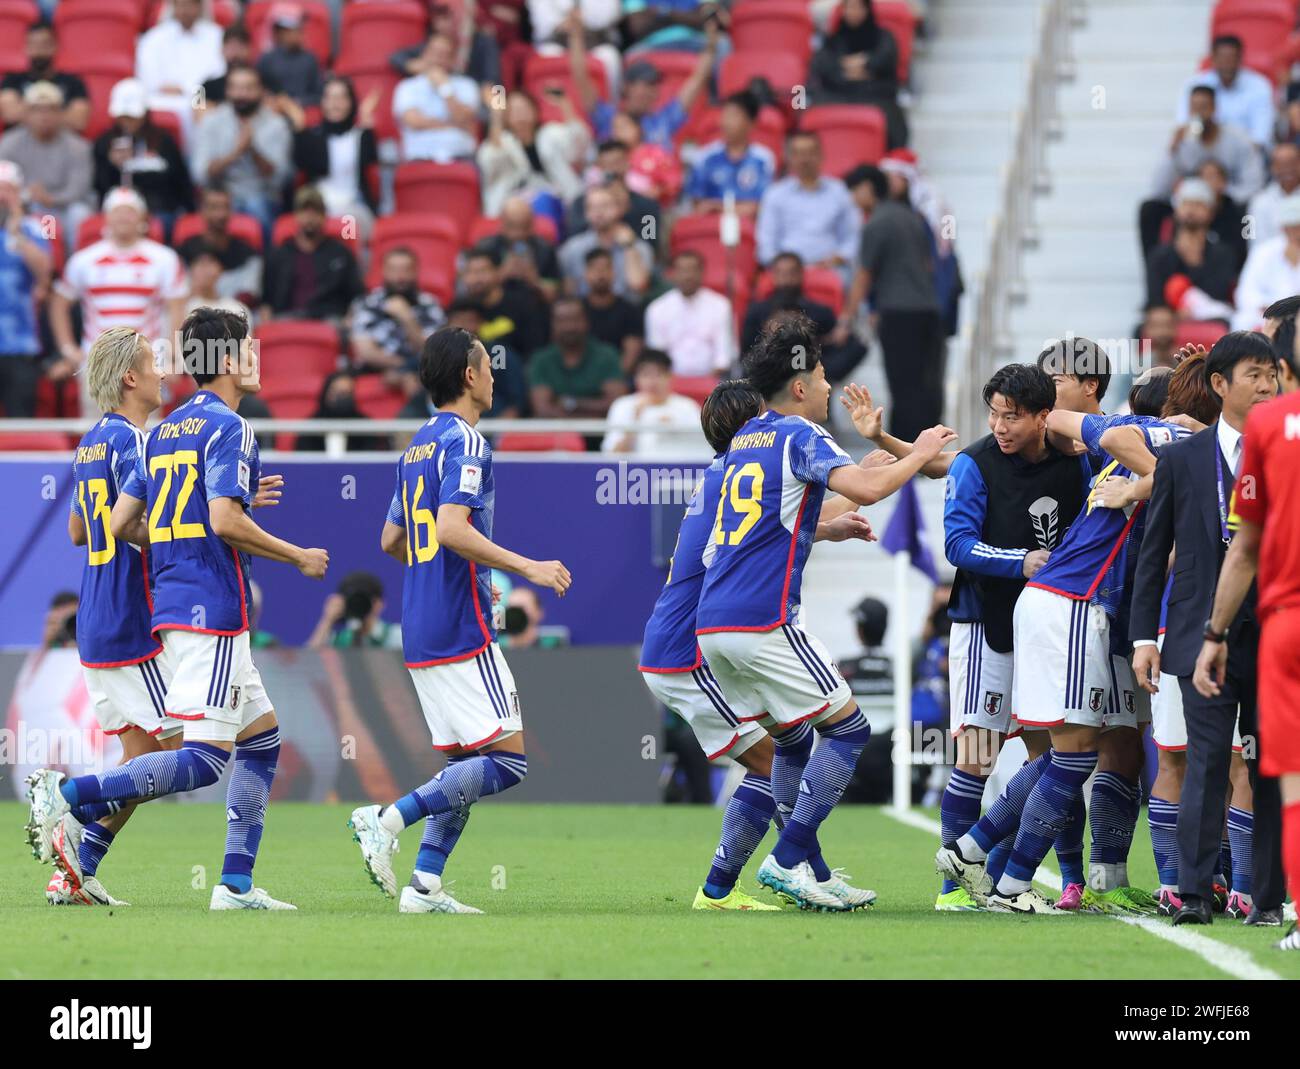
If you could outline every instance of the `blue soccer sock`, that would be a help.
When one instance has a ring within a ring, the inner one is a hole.
[[[832,872],[822,853],[819,841],[815,836],[810,851],[806,859],[812,870],[816,879],[820,882],[824,882],[832,877]]]
[[[817,729],[822,739],[806,766],[792,815],[784,828],[773,852],[776,862],[788,870],[808,859],[817,841],[817,830],[839,800],[852,777],[859,757],[870,737],[870,726],[857,708],[839,722]]]
[[[85,827],[78,855],[83,877],[89,878],[95,876],[99,865],[110,847],[115,837],[113,832],[98,823],[93,823]]]
[[[1231,865],[1232,877],[1231,890],[1248,897],[1252,896],[1253,880],[1253,812],[1230,806],[1228,813],[1228,831],[1231,848]]]
[[[449,764],[435,777],[383,810],[379,819],[394,834],[422,818],[470,806],[481,798],[501,792],[522,782],[527,772],[527,760],[525,754],[497,751],[471,757]]]
[[[122,804],[116,801],[88,803],[75,807],[72,811],[72,816],[81,824],[87,827],[102,818],[120,811]]]
[[[252,889],[252,873],[263,831],[266,809],[276,771],[280,747],[280,738],[277,726],[237,744],[232,772],[227,789],[227,833],[222,875],[219,882],[240,894],[245,894]]]
[[[1117,772],[1103,771],[1096,774],[1092,783],[1090,817],[1091,840],[1089,859],[1089,886],[1100,892],[1108,892],[1124,884],[1119,868],[1126,863],[1133,833],[1132,816],[1132,783]]]
[[[1054,843],[1054,848],[1060,869],[1062,891],[1071,884],[1084,885],[1083,845],[1084,829],[1087,818],[1087,812],[1081,792],[1071,807],[1064,827],[1058,834]]]
[[[980,817],[984,788],[988,778],[954,768],[942,797],[940,808],[941,844],[951,844],[967,833]],[[957,889],[959,885],[950,879],[944,879],[940,893],[948,893]]]
[[[986,872],[994,884],[1000,879],[1014,845],[1015,835],[1013,831],[996,844],[988,854],[985,860]],[[945,881],[945,885],[950,881]]]
[[[179,750],[158,752],[138,756],[100,775],[87,775],[64,781],[59,788],[70,806],[75,809],[93,803],[147,799],[209,786],[217,782],[230,754],[216,745],[187,740]]]
[[[705,896],[715,899],[725,898],[734,887],[741,871],[765,836],[775,810],[770,778],[748,773],[737,788],[725,807],[721,838],[704,889]]]
[[[1148,803],[1148,820],[1153,853],[1161,889],[1177,893],[1179,881],[1179,857],[1177,839],[1178,802],[1169,802],[1152,795]]]
[[[450,855],[468,822],[470,814],[470,806],[464,806],[427,817],[410,884],[420,891],[426,890],[426,886],[419,878],[419,874],[442,875]],[[448,759],[448,767],[470,759],[466,757],[453,757]]]
[[[990,852],[1008,835],[1014,835],[1019,826],[1027,799],[1050,761],[1048,752],[1031,761],[1027,761],[1010,781],[985,814],[957,843],[962,856],[970,860],[985,860]]]
[[[1050,750],[1048,764],[1028,797],[1013,851],[998,885],[998,892],[1005,894],[1015,894],[1030,888],[1034,874],[1068,819],[1076,796],[1081,794],[1083,784],[1096,766],[1097,752],[1065,753]]]
[[[800,781],[813,750],[814,740],[814,730],[808,723],[804,722],[774,737],[775,746],[772,764],[771,780],[777,820],[783,825],[788,822],[798,799]]]

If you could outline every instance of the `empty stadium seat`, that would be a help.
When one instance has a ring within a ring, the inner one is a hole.
[[[500,219],[481,217],[475,221],[469,232],[466,243],[470,248],[484,239],[498,233],[500,229]],[[533,228],[537,235],[553,244],[557,244],[559,240],[557,225],[552,217],[535,213]]]
[[[443,164],[422,161],[401,164],[396,169],[394,183],[396,212],[431,212],[446,216],[457,224],[462,242],[466,240],[481,211],[481,198],[477,168],[472,163],[458,162]]]
[[[687,376],[673,375],[671,387],[673,393],[688,397],[702,405],[712,392],[720,380],[715,376]]]
[[[57,68],[79,72],[88,61],[98,62],[109,59],[121,59],[133,65],[135,60],[136,40],[139,30],[139,10],[132,0],[83,0],[83,2],[63,2],[54,9],[54,24],[58,38]]]
[[[406,394],[401,389],[390,386],[385,382],[383,374],[364,374],[357,376],[354,382],[354,397],[357,408],[366,417],[372,419],[392,419],[397,417],[407,402]]]
[[[425,42],[428,24],[426,9],[414,0],[390,0],[390,2],[348,3],[343,6],[340,34],[340,48],[336,66],[343,67],[350,64],[364,66],[377,56],[385,59],[395,51]]]
[[[258,396],[269,408],[273,418],[286,420],[307,419],[313,417],[318,409],[321,382],[303,383],[289,381],[276,383],[262,389]],[[274,443],[276,450],[291,451],[295,448],[298,435],[290,432],[280,432],[275,435]]]
[[[840,274],[832,269],[805,266],[804,271],[804,293],[810,300],[828,306],[838,318],[842,308],[844,299],[844,287]],[[773,288],[772,278],[768,272],[764,272],[760,275],[754,294],[755,299],[763,300],[771,295]]]
[[[765,51],[732,52],[722,63],[719,76],[719,94],[724,97],[746,89],[754,78],[764,78],[778,94],[786,94],[793,86],[805,84],[807,77],[807,64],[798,54],[780,49],[774,45]]]
[[[0,452],[61,452],[72,448],[75,442],[70,436],[56,432],[8,432],[0,433]]]
[[[434,294],[445,306],[454,296],[456,260],[461,241],[460,231],[456,223],[440,214],[428,213],[396,213],[377,220],[371,238],[371,258],[366,285],[373,287],[381,283],[383,256],[388,249],[399,246],[409,247],[418,256],[421,288]]]
[[[280,388],[287,385],[301,387],[311,393],[314,402],[325,379],[339,367],[340,338],[337,328],[329,324],[304,320],[281,320],[261,323],[253,334],[260,344],[261,378],[264,388]]]
[[[547,433],[541,432],[505,432],[498,437],[495,447],[495,452],[548,452],[552,451],[571,452],[585,452],[585,443],[581,434],[573,431]]]
[[[302,10],[304,17],[304,47],[315,54],[323,69],[328,68],[332,49],[332,34],[331,15],[328,5],[318,0],[295,0],[296,5]],[[269,21],[272,11],[281,0],[253,0],[244,10],[244,22],[250,35],[255,59],[272,46],[272,28]]]
[[[229,234],[246,242],[260,254],[263,250],[263,234],[261,226],[257,218],[251,215],[239,213],[231,213],[228,228]],[[191,238],[202,235],[205,229],[203,218],[200,213],[188,213],[177,218],[173,229],[172,245],[178,247]]]
[[[78,251],[102,239],[105,223],[105,218],[103,214],[97,213],[84,219],[78,228],[76,248]],[[165,241],[163,226],[161,221],[156,217],[150,217],[148,221],[148,236],[151,240],[161,243]]]
[[[340,217],[330,217],[325,220],[324,230],[326,235],[343,241],[358,260],[361,255],[361,244],[355,224],[349,226],[348,221]],[[297,234],[297,220],[295,214],[287,213],[277,218],[272,229],[272,248],[277,247]]]
[[[543,90],[551,86],[563,86],[578,115],[585,115],[585,109],[571,77],[568,55],[543,55],[533,54],[526,61],[523,74],[523,86],[539,103],[542,121],[557,121],[563,118],[563,110],[547,99]],[[602,100],[609,100],[609,93],[604,66],[596,58],[589,56],[587,62],[588,73]]]
[[[763,0],[759,2],[736,4],[732,11],[729,34],[734,52],[762,52],[772,50],[779,44],[806,67],[812,52],[813,23],[807,3],[802,0]]]
[[[670,241],[670,249],[673,254],[689,249],[699,252],[705,259],[705,285],[722,293],[726,293],[727,252],[719,236],[720,215],[715,212],[680,216],[673,226]],[[734,281],[739,278],[747,296],[749,280],[753,277],[756,267],[756,240],[753,220],[741,217],[741,240],[733,251]]]
[[[799,124],[800,129],[820,134],[824,171],[841,178],[854,167],[863,163],[876,164],[886,151],[886,121],[883,113],[878,107],[862,104],[832,104],[813,107],[802,113]]]
[[[1179,348],[1185,345],[1199,344],[1209,349],[1228,332],[1228,328],[1220,321],[1202,321],[1180,320],[1176,329],[1174,345]]]
[[[40,18],[40,10],[32,0],[0,0],[0,69],[7,72],[26,69],[28,65],[24,47],[24,40],[27,27]]]

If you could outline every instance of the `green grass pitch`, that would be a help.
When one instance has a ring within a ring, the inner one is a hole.
[[[299,907],[297,914],[209,914],[206,907],[223,846],[223,806],[156,803],[139,811],[124,831],[99,872],[107,888],[131,908],[49,907],[42,892],[50,870],[34,863],[23,839],[24,805],[0,803],[0,910],[6,918],[0,973],[5,978],[359,978],[620,977],[721,978],[1225,978],[1203,956],[1102,916],[1024,917],[933,913],[932,837],[870,807],[844,807],[831,816],[822,836],[826,856],[880,894],[874,910],[849,915],[696,913],[689,908],[715,847],[721,813],[706,807],[479,805],[446,874],[457,897],[486,911],[486,916],[404,915],[368,881],[345,823],[351,806],[272,804],[257,870],[257,883]],[[1196,932],[1248,953],[1255,963],[1286,978],[1300,978],[1300,957],[1272,950],[1280,930],[1253,930],[1223,921]],[[1130,870],[1147,887],[1155,883],[1143,815]],[[420,835],[412,827],[397,858],[399,881],[409,875]],[[752,860],[743,886],[754,889]]]

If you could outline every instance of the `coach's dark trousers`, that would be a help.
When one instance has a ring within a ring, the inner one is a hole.
[[[1255,734],[1257,630],[1252,622],[1231,637],[1225,682],[1217,699],[1202,698],[1188,678],[1180,678],[1187,735],[1186,768],[1178,814],[1179,894],[1210,899],[1222,841],[1228,790],[1233,729],[1241,713],[1241,735]]]
[[[944,394],[945,337],[941,317],[936,311],[883,311],[879,314],[877,331],[883,353],[884,365],[890,394],[889,403],[890,432],[905,441],[911,442],[921,431],[938,423],[942,417]]]

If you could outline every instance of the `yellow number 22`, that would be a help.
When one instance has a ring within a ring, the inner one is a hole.
[[[198,475],[198,456],[195,450],[179,450],[171,454],[155,456],[150,459],[149,470],[151,476],[161,472],[163,480],[149,518],[149,535],[152,543],[204,537],[207,530],[202,522],[181,523],[181,518],[192,494]],[[161,519],[171,493],[174,479],[180,479],[180,484],[170,521],[163,524]]]

